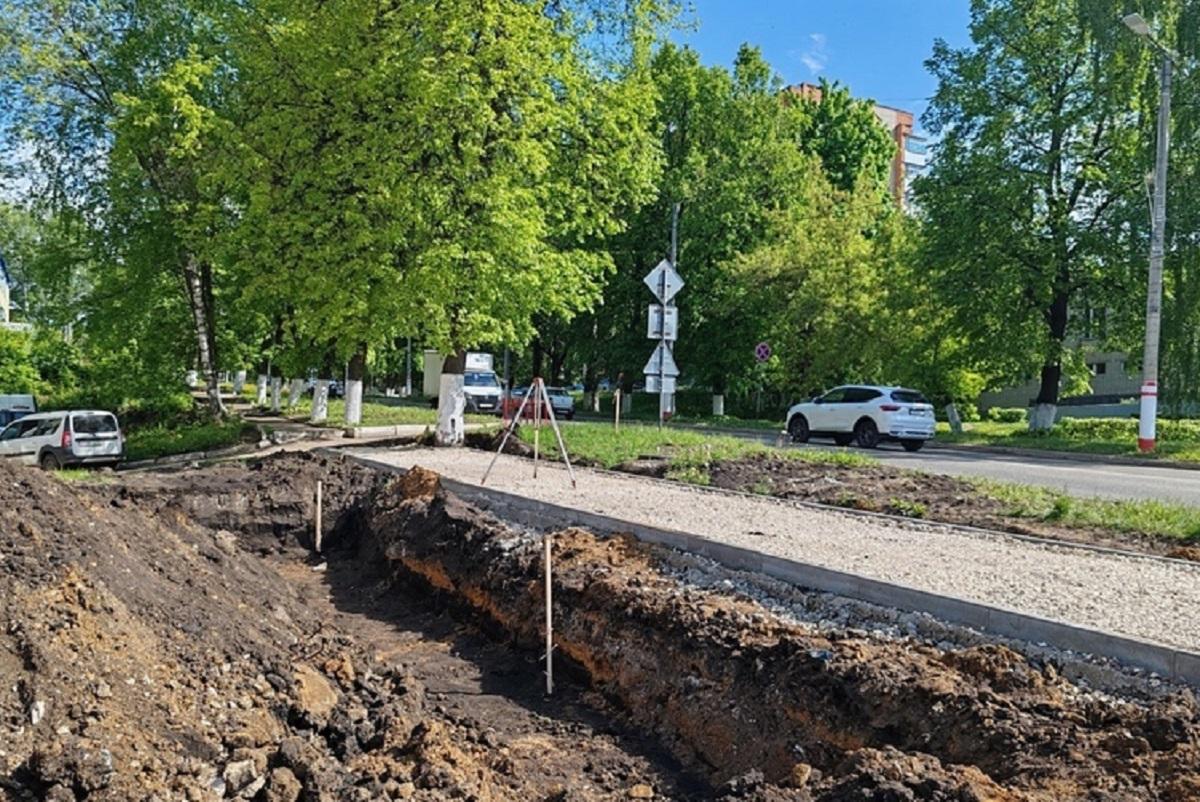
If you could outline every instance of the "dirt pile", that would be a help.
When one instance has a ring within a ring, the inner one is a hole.
[[[556,646],[602,693],[619,701],[633,721],[654,731],[683,761],[706,774],[715,786],[787,794],[790,799],[1143,799],[1188,800],[1200,796],[1200,717],[1194,697],[1186,691],[1149,706],[1107,700],[1070,686],[1051,665],[1038,666],[1000,645],[948,652],[922,645],[876,641],[857,632],[830,638],[781,622],[755,603],[685,587],[659,570],[654,551],[627,538],[601,539],[576,529],[554,535]],[[540,642],[542,607],[539,546],[433,487],[432,477],[415,472],[371,505],[364,532],[401,575],[415,575],[491,620],[532,649]]]
[[[693,798],[686,775],[568,695],[546,704],[537,692],[536,672],[507,648],[480,646],[424,599],[399,593],[353,557],[313,566],[304,547],[311,486],[322,477],[333,542],[356,526],[357,502],[380,478],[373,472],[340,461],[304,455],[167,475],[123,477],[120,484],[72,486],[40,472],[0,468],[0,800],[255,800],[271,802],[413,799],[420,800],[612,799],[641,784],[671,798]],[[192,516],[212,524],[246,523],[245,533],[206,526]],[[535,689],[528,699],[504,695],[512,685]]]
[[[710,470],[710,483],[715,487],[913,518],[1134,550],[1155,554],[1190,558],[1186,553],[1169,554],[1176,546],[1167,539],[1095,528],[1058,526],[1052,521],[1012,516],[1006,503],[987,495],[969,481],[945,475],[927,474],[880,465],[860,466],[828,464],[768,455],[757,455],[741,459],[714,462]]]
[[[121,479],[115,484],[77,486],[40,473],[0,467],[0,800],[253,800],[271,802],[416,799],[541,800],[679,799],[760,802],[935,800],[1190,800],[1200,798],[1200,715],[1191,693],[1176,693],[1151,704],[1113,699],[1071,686],[1053,670],[996,645],[949,651],[853,631],[823,634],[782,620],[748,598],[687,585],[666,569],[666,555],[626,538],[601,539],[578,529],[555,534],[555,620],[561,682],[552,699],[542,697],[538,658],[542,635],[540,536],[507,526],[444,492],[436,476],[418,469],[397,480],[334,457],[288,454],[253,464]],[[312,487],[323,480],[331,551],[319,565],[308,552]]]

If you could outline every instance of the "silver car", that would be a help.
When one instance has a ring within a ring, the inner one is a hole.
[[[107,411],[81,410],[36,413],[16,420],[0,431],[0,460],[21,462],[51,470],[63,467],[87,465],[116,465],[124,456],[124,439],[115,416]]]

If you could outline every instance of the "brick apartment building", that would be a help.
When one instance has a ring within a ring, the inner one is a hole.
[[[889,178],[889,189],[897,204],[905,208],[910,204],[912,181],[925,170],[928,164],[927,138],[914,133],[914,116],[912,112],[876,104],[873,108],[877,118],[889,133],[896,145]],[[793,93],[806,99],[819,101],[822,95],[821,88],[815,84],[801,83],[787,88]]]

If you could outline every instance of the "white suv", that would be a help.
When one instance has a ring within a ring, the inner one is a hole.
[[[0,432],[0,459],[16,461],[41,467],[48,470],[81,465],[115,465],[122,460],[124,452],[124,439],[115,416],[106,411],[59,411],[29,415],[12,422]]]
[[[920,449],[926,441],[933,438],[936,424],[932,405],[917,390],[894,387],[847,385],[834,388],[823,395],[789,408],[787,416],[787,430],[794,442],[803,443],[813,436],[831,437],[840,445],[848,445],[852,442],[860,447],[873,448],[883,441],[899,441],[907,451],[914,452]]]

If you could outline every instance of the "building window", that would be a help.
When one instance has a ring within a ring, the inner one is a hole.
[[[1098,376],[1107,374],[1107,362],[1097,362],[1095,363],[1089,363],[1088,367],[1092,374]]]

